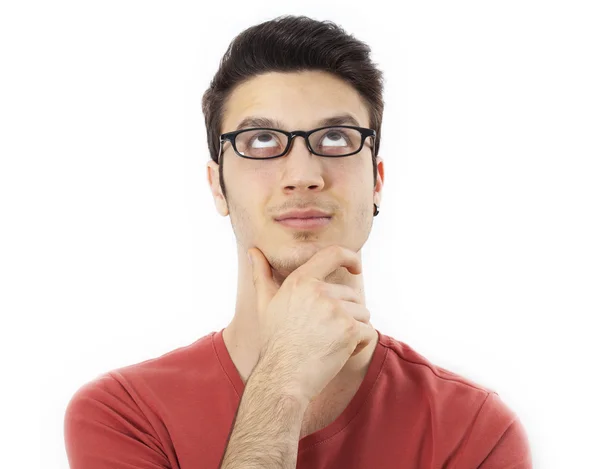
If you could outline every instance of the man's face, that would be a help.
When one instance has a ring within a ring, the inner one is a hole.
[[[383,181],[383,163],[378,157],[378,171],[377,184],[373,182],[372,138],[367,138],[362,150],[356,154],[340,158],[321,157],[310,153],[303,138],[296,136],[288,153],[282,157],[263,160],[254,160],[242,158],[235,154],[230,142],[224,143],[220,162],[223,166],[227,197],[225,201],[219,187],[217,163],[208,162],[208,179],[220,213],[229,215],[238,244],[245,250],[255,246],[263,252],[276,273],[284,278],[325,246],[338,244],[358,252],[367,240],[372,225],[374,202],[378,204]],[[357,120],[360,127],[369,127],[368,111],[357,92],[349,85],[329,73],[318,71],[306,71],[294,73],[270,73],[255,77],[240,85],[232,92],[225,106],[221,133],[233,131],[243,119],[249,116],[259,116],[278,120],[285,125],[282,130],[309,130],[319,127],[318,122],[322,119],[343,114],[351,114]],[[313,208],[330,213],[332,217],[326,225],[315,229],[286,227],[274,219],[288,210]]]

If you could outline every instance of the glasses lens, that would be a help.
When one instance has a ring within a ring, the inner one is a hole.
[[[239,133],[236,137],[235,144],[239,153],[245,156],[258,159],[274,157],[282,154],[287,146],[287,141],[288,137],[284,134],[278,131],[259,129],[249,130]]]
[[[325,156],[342,156],[357,152],[361,146],[362,136],[361,132],[355,129],[340,127],[327,127],[311,134],[309,138],[311,147],[317,154]]]

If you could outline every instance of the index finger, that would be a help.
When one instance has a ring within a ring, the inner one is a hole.
[[[337,245],[331,245],[315,253],[311,259],[301,266],[296,269],[291,275],[308,276],[322,281],[331,273],[336,269],[340,267],[346,267],[350,273],[357,274],[362,273],[362,265],[358,253],[344,247]]]

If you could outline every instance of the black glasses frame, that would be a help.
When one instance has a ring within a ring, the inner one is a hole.
[[[219,163],[222,152],[223,145],[226,141],[230,141],[233,148],[236,154],[243,158],[255,160],[264,160],[278,158],[287,154],[295,137],[298,136],[304,137],[308,149],[312,153],[318,156],[334,158],[340,158],[350,156],[359,152],[363,149],[366,138],[371,137],[375,140],[376,131],[372,129],[354,126],[342,125],[337,125],[333,126],[327,126],[318,128],[308,131],[297,130],[289,132],[279,129],[258,127],[260,128],[247,128],[225,133],[220,136],[220,143],[219,154],[217,158],[217,164]],[[237,135],[243,132],[252,130],[267,130],[276,131],[287,135],[288,139],[287,146],[281,154],[275,156],[264,158],[255,158],[243,155],[237,150],[235,142]],[[358,130],[361,134],[361,143],[357,151],[343,155],[327,155],[316,152],[310,145],[309,137],[312,133],[329,128],[346,128]],[[372,150],[374,148],[368,146]]]

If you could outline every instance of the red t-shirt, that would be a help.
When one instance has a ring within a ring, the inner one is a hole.
[[[434,365],[407,345],[379,332],[379,340],[367,372],[357,392],[343,413],[330,425],[299,440],[297,467],[309,469],[387,468],[502,469],[530,469],[532,465],[527,436],[517,416],[493,391]],[[244,388],[244,384],[225,346],[221,331],[209,334],[186,346],[178,348],[161,356],[103,374],[78,389],[66,408],[64,427],[66,449],[71,469],[218,469]]]

